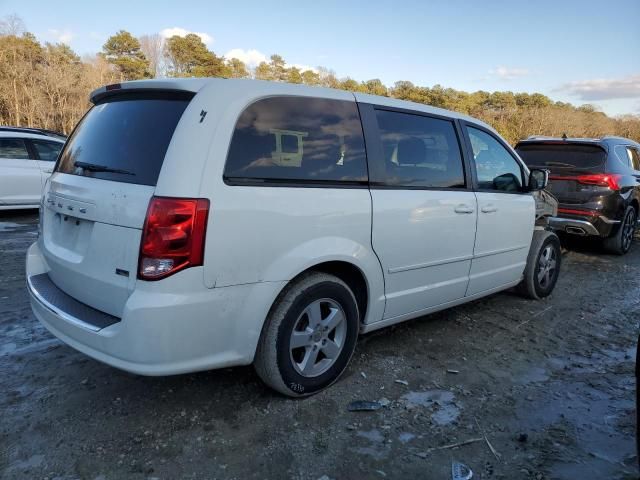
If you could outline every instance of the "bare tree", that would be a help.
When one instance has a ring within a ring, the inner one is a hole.
[[[160,34],[156,33],[139,37],[140,47],[150,64],[150,70],[154,77],[155,78],[165,76],[166,72],[166,65],[164,49],[164,39]]]
[[[16,14],[12,14],[3,18],[0,22],[0,35],[11,35],[18,36],[23,34],[26,30],[25,24],[23,20]]]
[[[272,56],[269,63],[263,62],[252,72],[238,59],[226,60],[208,49],[198,36],[174,37],[165,42],[159,34],[142,36],[139,41],[127,33],[127,44],[134,44],[139,57],[144,57],[145,73],[148,60],[154,76],[198,76],[263,78],[379,94],[458,111],[481,119],[492,125],[512,144],[531,134],[582,136],[595,137],[608,134],[617,134],[640,141],[640,115],[628,115],[612,118],[590,105],[577,107],[568,103],[556,102],[541,94],[478,91],[470,93],[436,85],[432,87],[419,86],[407,81],[396,82],[392,88],[375,79],[362,82],[349,78],[337,78],[335,73],[325,68],[302,71],[295,67],[288,67],[284,59],[277,55]],[[67,44],[41,44],[35,36],[25,31],[23,21],[13,14],[0,20],[0,125],[19,125],[50,128],[68,133],[89,107],[89,93],[99,86],[116,82],[121,78],[122,72],[105,53],[80,58]]]

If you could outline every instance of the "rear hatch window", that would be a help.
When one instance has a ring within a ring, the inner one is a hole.
[[[120,182],[152,186],[156,185],[166,152],[176,127],[193,94],[189,92],[150,92],[148,93],[123,93],[113,97],[108,97],[94,106],[81,121],[69,139],[61,155],[56,171],[64,173]]]
[[[544,168],[549,169],[554,172],[565,171],[569,171],[598,172],[603,171],[606,158],[606,153],[604,149],[596,145],[574,144],[520,144],[515,149],[529,168]]]

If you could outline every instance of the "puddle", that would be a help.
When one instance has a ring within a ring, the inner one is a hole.
[[[517,411],[518,422],[511,428],[540,433],[551,442],[564,443],[568,437],[576,442],[577,448],[589,456],[589,460],[584,466],[586,472],[600,464],[605,465],[621,464],[625,459],[634,454],[633,436],[628,433],[632,430],[632,423],[629,419],[629,412],[633,412],[635,402],[631,386],[635,382],[630,378],[628,384],[624,382],[614,385],[607,383],[591,386],[581,382],[551,382],[545,386],[545,396],[534,403],[522,402]],[[578,470],[574,470],[575,476],[564,476],[577,465],[563,457],[564,450],[560,449],[554,456],[554,478],[608,478],[603,476],[580,475]]]
[[[366,455],[372,457],[377,460],[381,460],[387,457],[388,451],[384,444],[384,436],[378,429],[373,429],[368,431],[359,431],[355,434],[359,437],[364,438],[371,442],[370,446],[354,448],[353,451],[362,455]]]
[[[438,425],[442,426],[447,425],[455,421],[459,416],[460,410],[454,401],[455,398],[452,392],[444,390],[430,390],[421,392],[413,391],[409,392],[401,397],[406,403],[406,408],[414,408],[418,406],[429,408],[436,407],[436,411],[431,416],[432,421]]]
[[[355,452],[364,455],[370,456],[377,460],[381,460],[385,459],[388,453],[387,451],[378,449],[371,447],[361,447],[354,449]]]
[[[459,416],[459,409],[454,405],[448,405],[450,406],[441,407],[433,415],[432,413],[431,419],[437,424],[441,426],[447,425],[455,421]]]
[[[401,443],[405,444],[409,442],[414,439],[417,436],[413,434],[408,432],[403,432],[399,434],[398,439]]]
[[[431,407],[434,404],[444,404],[453,402],[454,398],[454,394],[452,392],[444,390],[431,390],[422,392],[414,391],[409,392],[401,397],[401,398],[405,400],[409,408],[417,406]]]
[[[636,351],[636,347],[634,346],[624,350],[611,350],[607,349],[602,351],[602,354],[617,363],[631,362],[635,362]]]
[[[369,441],[377,443],[380,443],[384,441],[384,437],[380,431],[376,429],[372,429],[374,430],[366,431],[359,431],[357,432],[357,436],[368,439]]]
[[[0,345],[0,356],[14,352],[17,348],[17,346],[15,343],[9,342],[11,343],[7,343]]]
[[[10,468],[17,470],[23,470],[31,468],[36,468],[42,465],[43,462],[46,456],[40,454],[38,455],[32,455],[29,459],[22,461],[18,461],[13,463]]]
[[[521,384],[527,384],[532,383],[543,382],[549,379],[550,377],[546,370],[542,368],[538,367],[533,367],[524,373],[518,376],[517,382]]]

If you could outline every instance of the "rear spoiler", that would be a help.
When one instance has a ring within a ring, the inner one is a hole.
[[[573,140],[551,139],[526,139],[520,141],[515,145],[515,149],[525,146],[546,145],[556,145],[569,146],[574,145],[589,146],[599,148],[607,153],[607,149],[605,145],[596,141],[586,139],[584,140]]]
[[[104,86],[97,89],[90,93],[90,99],[91,103],[96,104],[111,96],[118,96],[124,94],[147,92],[183,92],[195,94],[206,85],[220,79],[198,78],[187,78],[185,79],[166,79],[140,80],[117,83]]]

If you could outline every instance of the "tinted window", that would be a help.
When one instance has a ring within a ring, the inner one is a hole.
[[[363,134],[357,107],[354,102],[300,97],[272,97],[255,102],[244,111],[237,122],[232,139],[225,169],[225,178],[237,180],[284,180],[348,182],[360,182],[368,180]]]
[[[28,151],[24,141],[20,139],[0,138],[0,158],[11,159],[29,159]]]
[[[523,184],[521,167],[505,147],[495,138],[491,135],[481,130],[471,127],[467,127],[470,141],[472,147],[479,189],[513,192],[521,191]]]
[[[640,159],[638,155],[638,152],[635,148],[628,146],[619,145],[615,147],[615,151],[616,155],[622,164],[635,170],[640,170]]]
[[[385,177],[383,183],[388,185],[442,188],[463,188],[465,184],[461,153],[454,125],[451,121],[410,114],[380,110],[375,110],[383,148]]]
[[[40,160],[49,161],[56,161],[59,153],[62,148],[63,144],[61,143],[51,142],[36,140],[32,140],[32,144],[33,144],[38,154]]]
[[[175,129],[192,95],[149,95],[123,95],[94,106],[82,120],[68,141],[61,155],[57,171],[71,174],[87,176],[107,180],[148,185],[156,185],[159,173],[169,144]]]
[[[552,170],[570,169],[587,170],[597,170],[604,165],[606,154],[602,148],[594,145],[574,144],[532,144],[526,143],[517,146],[516,150],[525,163],[532,168],[548,168]]]
[[[636,148],[631,147],[633,148],[630,148],[632,160],[632,167],[636,170],[640,171],[640,151]]]

